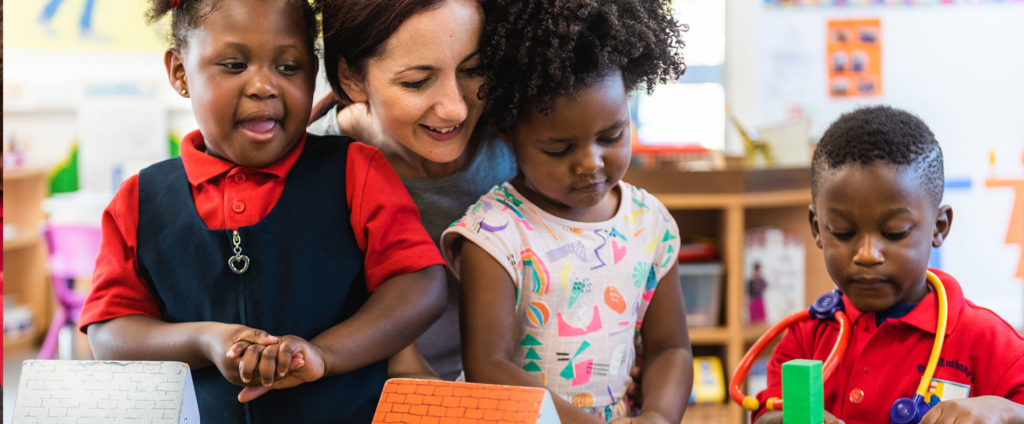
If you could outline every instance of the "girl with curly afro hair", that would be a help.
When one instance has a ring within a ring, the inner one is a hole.
[[[630,128],[629,93],[641,85],[650,92],[657,84],[676,79],[685,71],[680,33],[686,29],[673,16],[667,0],[496,0],[485,4],[485,28],[480,50],[486,118],[512,146],[518,162],[518,175],[487,193],[441,236],[442,251],[452,270],[461,278],[464,370],[468,381],[545,387],[551,390],[561,422],[680,422],[687,403],[692,383],[692,356],[675,259],[679,244],[678,227],[663,205],[646,191],[621,181],[630,160]],[[645,354],[640,386],[644,394],[642,410],[632,409],[625,394],[636,357],[635,336],[642,338]]]

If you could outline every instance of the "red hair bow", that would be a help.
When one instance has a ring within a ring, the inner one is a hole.
[[[177,8],[180,4],[180,0],[170,0],[170,9],[173,10]]]

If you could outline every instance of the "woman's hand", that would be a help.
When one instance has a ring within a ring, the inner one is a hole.
[[[373,145],[377,146],[380,137],[379,130],[375,127],[374,120],[367,103],[352,103],[338,110],[337,115],[337,121],[342,133],[357,140]]]
[[[643,344],[639,342],[635,344],[636,353],[634,363],[629,372],[631,380],[626,390],[626,395],[629,400],[630,407],[633,414],[639,414],[643,406],[643,398],[641,380],[643,371],[644,357],[644,349]]]

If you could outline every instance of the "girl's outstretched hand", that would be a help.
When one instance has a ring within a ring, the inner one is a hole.
[[[243,360],[244,353],[250,350],[262,351],[265,346],[278,343],[278,338],[263,331],[238,324],[211,323],[198,335],[201,345],[205,346],[204,351],[205,356],[215,365],[223,376],[234,385],[244,386],[251,383],[252,375],[249,376],[248,381],[242,376]]]
[[[264,384],[246,387],[239,393],[238,398],[239,402],[248,402],[261,396],[271,390],[289,388],[303,383],[315,381],[322,377],[326,368],[323,354],[320,348],[306,340],[293,335],[279,336],[279,343],[265,348],[261,355],[259,367],[261,382],[265,381],[262,376],[268,373],[272,376],[270,384]],[[266,352],[272,349],[276,352]]]

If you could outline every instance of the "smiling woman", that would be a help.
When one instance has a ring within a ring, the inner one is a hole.
[[[479,0],[325,0],[322,7],[325,70],[334,94],[316,109],[330,109],[309,127],[311,133],[348,135],[379,148],[397,173],[419,209],[423,224],[436,244],[442,231],[463,214],[466,208],[492,187],[515,176],[516,166],[510,147],[480,122],[483,105],[477,93],[482,80],[477,70],[479,65],[478,44],[483,24],[483,14]],[[455,379],[462,370],[458,317],[459,305],[457,280],[448,273],[449,297],[444,315],[416,342],[433,371],[420,367],[402,368],[402,361],[392,360],[393,373],[427,374],[435,372],[444,379]]]

